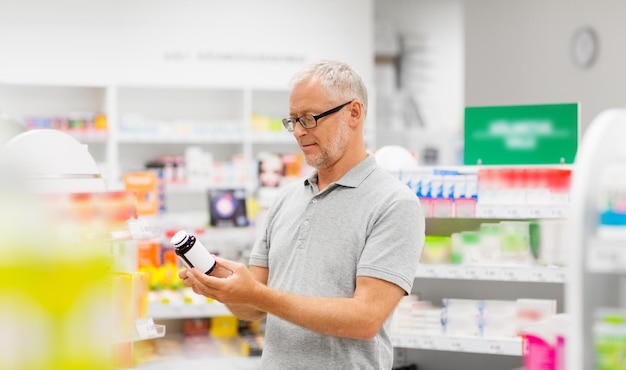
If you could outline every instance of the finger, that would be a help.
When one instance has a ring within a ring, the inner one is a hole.
[[[194,293],[198,295],[205,296],[206,296],[201,290],[199,286],[198,286],[195,285],[191,287]]]
[[[182,281],[183,285],[187,287],[192,287],[194,286],[194,282],[193,280],[188,278],[184,278]]]
[[[191,268],[193,269],[188,270],[188,278],[193,280],[195,283],[209,287],[214,288],[221,286],[219,281],[223,279],[204,274],[196,268]]]
[[[187,270],[186,268],[178,271],[178,276],[181,280],[185,280],[187,277]]]
[[[196,294],[204,296],[210,298],[216,299],[215,294],[216,296],[216,290],[206,286],[205,285],[197,283],[192,285],[192,289]],[[191,279],[186,279],[189,280]]]
[[[218,264],[225,268],[226,268],[231,271],[235,271],[235,269],[238,269],[242,264],[235,262],[216,256],[214,256],[215,259]]]

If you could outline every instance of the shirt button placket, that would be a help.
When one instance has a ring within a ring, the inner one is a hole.
[[[304,248],[305,241],[308,240],[310,233],[310,223],[309,218],[306,218],[302,223],[303,227],[301,229],[301,233],[300,237],[298,241],[298,246],[299,250]],[[318,199],[316,198],[312,198],[311,203],[315,205],[318,201]],[[313,210],[310,210],[306,212],[309,213]]]

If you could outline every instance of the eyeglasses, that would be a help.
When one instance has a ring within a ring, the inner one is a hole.
[[[354,101],[352,100],[347,102],[329,110],[322,113],[316,115],[308,114],[302,116],[297,118],[286,118],[282,119],[283,126],[290,132],[294,131],[296,122],[300,123],[301,126],[306,129],[311,129],[316,127],[318,120],[324,117],[337,112],[347,105]]]

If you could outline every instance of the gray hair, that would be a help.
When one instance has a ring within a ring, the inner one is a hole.
[[[367,90],[362,78],[356,70],[344,62],[329,60],[322,60],[308,66],[294,76],[291,81],[292,86],[313,78],[319,79],[326,90],[329,99],[337,102],[337,104],[344,103],[352,99],[357,99],[362,103],[364,118],[367,114],[368,100]]]

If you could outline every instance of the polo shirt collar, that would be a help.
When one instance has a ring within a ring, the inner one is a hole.
[[[351,169],[338,180],[333,183],[335,184],[347,187],[356,187],[377,168],[377,162],[372,154],[368,153],[368,156],[361,162]],[[318,173],[316,169],[309,177],[304,180],[304,185],[309,186],[317,183]]]

